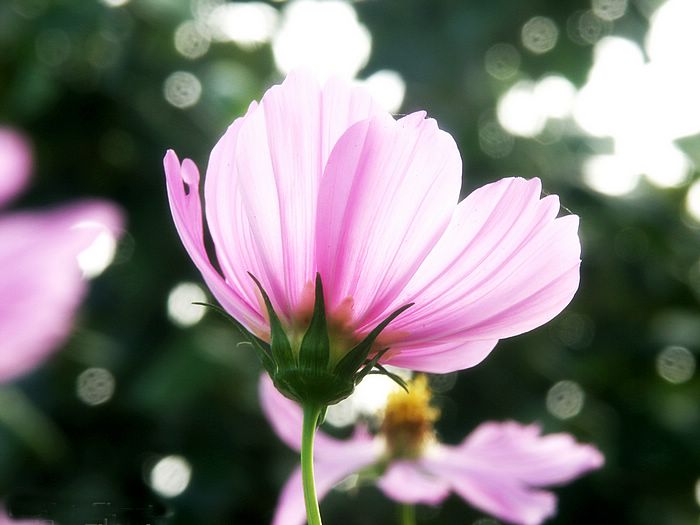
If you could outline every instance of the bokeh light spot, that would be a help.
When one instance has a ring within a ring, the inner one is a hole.
[[[687,212],[695,221],[700,222],[700,180],[696,180],[696,181],[692,183],[687,192],[685,202],[685,207]]]
[[[662,378],[671,383],[676,384],[684,383],[692,378],[694,374],[696,366],[696,360],[693,354],[687,348],[679,346],[668,346],[659,353],[656,360],[656,366],[657,372]]]
[[[215,40],[233,42],[244,48],[253,48],[270,41],[277,27],[279,18],[278,11],[271,6],[261,2],[233,2],[220,5],[214,8],[207,18],[208,24],[211,29],[212,35]]]
[[[545,115],[550,118],[564,118],[570,115],[574,106],[576,95],[576,89],[570,81],[561,75],[547,75],[538,81],[534,87],[533,93],[538,106]]]
[[[493,118],[483,118],[479,124],[479,143],[480,147],[485,154],[494,158],[502,158],[510,154],[513,149],[515,141],[512,135],[506,132],[502,126]]]
[[[116,383],[113,375],[108,369],[94,367],[84,370],[78,377],[76,383],[76,392],[79,399],[88,405],[95,406],[105,403],[111,399],[114,393]]]
[[[542,54],[552,50],[555,46],[558,39],[559,31],[554,21],[549,18],[541,16],[537,16],[532,18],[525,23],[521,32],[521,37],[523,46],[530,51],[537,54]]]
[[[194,283],[188,282],[183,282],[174,287],[169,293],[167,301],[167,310],[168,318],[176,325],[182,327],[187,327],[192,326],[199,322],[205,314],[206,308],[200,305],[192,304],[195,302],[207,302],[207,296],[200,286]]]
[[[177,51],[186,58],[195,59],[200,57],[207,53],[210,46],[210,39],[207,33],[201,28],[201,24],[192,20],[184,22],[178,26],[174,34],[174,44]]]
[[[514,46],[506,43],[498,43],[488,49],[485,55],[485,69],[489,75],[499,80],[506,80],[514,76],[518,71],[521,61],[520,54]]]
[[[560,419],[569,419],[579,414],[583,407],[585,399],[585,395],[583,390],[578,383],[569,380],[565,380],[557,383],[551,387],[546,396],[546,405],[547,409],[551,414]]]
[[[199,100],[202,90],[201,84],[197,77],[191,73],[183,71],[176,71],[166,78],[164,85],[164,95],[166,100],[175,107],[183,109],[188,108],[196,104]]]
[[[567,21],[567,34],[572,41],[580,45],[593,45],[606,35],[610,34],[613,25],[611,21],[602,19],[589,9],[588,11],[579,11],[573,14]]]
[[[374,73],[364,80],[365,85],[382,107],[391,113],[397,113],[401,107],[403,102],[406,90],[406,85],[401,75],[397,72],[389,70],[381,70]]]
[[[592,189],[600,193],[611,196],[623,196],[629,194],[637,187],[640,177],[620,156],[612,155],[595,155],[586,159],[582,167],[584,183]]]
[[[320,76],[325,77],[335,74],[347,78],[353,78],[360,69],[366,65],[371,51],[371,35],[367,28],[359,22],[355,10],[349,3],[338,0],[297,0],[288,3],[284,10],[281,26],[273,40],[274,59],[279,70],[286,73],[296,68],[303,67],[311,69]]]
[[[693,169],[693,164],[687,156],[676,146],[672,143],[667,143],[663,144],[658,144],[655,148],[644,151],[641,156],[645,162],[640,168],[646,177],[651,183],[660,188],[670,188],[677,187],[686,182]]]
[[[592,10],[594,14],[603,20],[610,21],[619,19],[625,14],[627,7],[627,0],[592,0]]]
[[[77,255],[77,262],[84,278],[91,279],[97,277],[109,266],[114,259],[117,248],[117,240],[113,234],[102,225],[91,222],[83,222],[74,227],[78,229],[83,228],[98,228],[102,230],[95,238],[91,244]]]
[[[523,80],[516,83],[497,101],[497,113],[498,121],[504,129],[513,134],[525,137],[534,137],[542,131],[546,123],[546,119],[536,102],[534,94],[534,86],[532,82]]]
[[[401,388],[394,381],[385,376],[379,374],[366,376],[356,387],[352,395],[339,403],[329,406],[326,415],[326,421],[330,424],[337,427],[347,426],[356,422],[359,417],[375,418],[380,416],[386,404],[389,394]],[[411,372],[403,369],[387,366],[390,371],[397,374],[405,380],[410,379]]]
[[[177,455],[171,455],[162,458],[155,464],[150,473],[149,479],[149,483],[153,490],[162,496],[167,497],[174,497],[183,493],[189,484],[191,477],[192,469],[190,464],[184,457]]]

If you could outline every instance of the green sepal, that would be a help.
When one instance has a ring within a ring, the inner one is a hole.
[[[339,361],[334,370],[334,374],[344,378],[354,378],[355,374],[365,362],[377,337],[388,325],[392,321],[399,315],[415,303],[409,303],[397,309],[386,318],[376,327],[359,343],[354,347]]]
[[[278,368],[283,369],[289,369],[296,365],[290,342],[272,305],[269,297],[256,277],[250,273],[249,274],[257,286],[263,298],[268,313],[271,333],[271,342],[270,344],[272,356]]]
[[[199,302],[193,302],[192,304],[203,306],[212,309],[230,321],[236,328],[245,341],[238,344],[248,344],[254,349],[266,371],[270,374],[274,374],[276,370],[276,366],[270,354],[271,348],[269,344],[256,336],[249,331],[237,320],[222,308],[214,304]]]
[[[323,290],[321,279],[317,272],[315,284],[315,301],[313,313],[309,326],[301,342],[299,354],[299,363],[301,368],[319,372],[327,369],[330,352],[330,342],[325,311],[325,306]]]
[[[371,372],[374,367],[378,365],[378,362],[389,349],[390,348],[386,348],[379,351],[377,351],[373,357],[367,361],[365,365],[359,370],[355,376],[355,384],[358,384],[367,374]]]
[[[319,428],[325,421],[328,406],[326,405],[327,406],[323,406],[319,414],[319,416],[317,422],[317,428]]]
[[[408,393],[409,389],[408,385],[405,380],[398,375],[387,370],[382,364],[376,363],[375,366],[378,370],[373,370],[368,373],[373,374],[384,375],[392,380],[404,390]]]

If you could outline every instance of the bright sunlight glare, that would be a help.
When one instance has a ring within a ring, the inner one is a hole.
[[[355,11],[351,4],[340,0],[295,0],[287,4],[283,11],[281,26],[273,40],[273,55],[278,68],[284,73],[300,67],[309,68],[322,77],[337,75],[347,78],[352,78],[367,64],[371,50],[371,35],[367,28],[359,22]]]

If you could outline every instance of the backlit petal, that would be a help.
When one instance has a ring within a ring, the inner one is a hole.
[[[213,151],[206,181],[207,215],[218,257],[227,278],[239,288],[252,303],[257,293],[247,272],[251,272],[260,280],[280,315],[288,317],[303,301],[306,288],[313,283],[316,270],[314,255],[314,231],[318,190],[325,163],[332,148],[342,133],[355,122],[366,118],[379,110],[366,92],[355,86],[332,79],[322,88],[311,74],[299,72],[289,75],[282,85],[271,87],[258,105],[253,105],[246,116],[232,126]]]
[[[394,342],[392,355],[398,356],[403,343],[408,348],[425,345],[425,353],[432,344],[468,342],[464,346],[464,352],[481,351],[491,341],[520,334],[543,324],[560,312],[570,301],[579,285],[580,245],[577,233],[578,217],[571,215],[558,218],[559,202],[555,196],[540,198],[541,186],[538,179],[529,180],[517,179],[504,179],[478,189],[460,203],[448,228],[393,306],[413,302],[417,303],[390,326],[399,340]],[[474,364],[478,362],[475,356],[465,356],[464,362]],[[483,342],[474,346],[473,341]]]
[[[252,330],[259,329],[263,324],[263,318],[247,299],[241,295],[237,288],[229,285],[211,264],[204,245],[202,212],[199,191],[199,172],[192,160],[186,159],[181,165],[175,153],[170,149],[164,158],[164,162],[169,202],[176,228],[188,253],[199,270],[212,293],[226,310]]]
[[[387,307],[397,296],[443,233],[457,200],[461,181],[461,158],[452,137],[438,129],[436,122],[419,113],[397,122],[387,115],[358,123],[342,136],[330,156],[320,188],[316,253],[319,268],[331,308],[336,307],[348,297],[353,301],[355,326],[362,330],[371,329],[388,315]]]
[[[444,344],[438,341],[406,345],[402,344],[397,350],[393,348],[385,355],[384,362],[390,363],[395,366],[432,373],[444,373],[469,368],[479,363],[490,353],[497,343],[497,340],[488,340],[466,341],[452,340]]]

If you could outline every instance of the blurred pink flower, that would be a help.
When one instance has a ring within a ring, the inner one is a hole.
[[[0,127],[0,206],[5,204],[19,193],[25,186],[29,178],[32,162],[32,157],[30,148],[25,138],[20,134],[12,129]]]
[[[0,338],[0,382],[8,381],[32,368],[58,347],[68,334],[72,326],[74,314],[87,289],[87,283],[81,272],[77,258],[102,234],[117,235],[122,226],[122,214],[114,204],[97,200],[82,200],[48,210],[9,212],[0,215]],[[31,163],[31,154],[26,140],[12,130],[0,128],[0,204],[7,202],[24,186]]]
[[[441,444],[435,439],[431,424],[415,419],[426,406],[422,406],[425,399],[413,399],[409,396],[425,396],[421,385],[413,384],[410,394],[399,393],[410,408],[403,413],[400,405],[394,417],[397,427],[387,428],[386,420],[379,435],[371,436],[363,425],[358,425],[351,439],[339,440],[319,431],[316,436],[315,465],[317,494],[320,501],[337,483],[352,474],[376,467],[376,483],[386,496],[400,503],[437,505],[453,492],[475,507],[504,521],[525,525],[538,525],[556,512],[556,496],[542,487],[565,483],[603,465],[604,457],[594,446],[578,444],[571,435],[562,433],[543,436],[538,425],[523,425],[513,421],[482,423],[457,446]],[[264,412],[278,436],[291,448],[299,451],[303,412],[296,403],[284,397],[276,390],[267,376],[263,376],[260,385],[260,396]],[[285,484],[276,509],[272,525],[302,525],[306,520],[300,470],[298,467]],[[398,438],[402,444],[418,430],[423,433],[411,454],[397,454],[392,445],[395,430],[404,433]]]
[[[269,341],[270,326],[260,295],[248,272],[260,280],[292,341],[300,341],[313,309],[315,275],[322,279],[331,338],[331,360],[336,360],[399,307],[416,303],[391,323],[378,338],[374,349],[392,347],[380,362],[424,371],[447,372],[477,365],[502,338],[524,333],[550,320],[570,302],[579,284],[580,247],[577,216],[558,217],[560,200],[553,195],[541,198],[541,181],[509,178],[481,187],[458,203],[462,178],[461,158],[453,138],[421,111],[396,120],[379,106],[362,87],[333,78],[322,86],[309,73],[297,72],[267,91],[260,103],[252,102],[245,116],[235,120],[211,152],[204,188],[206,222],[215,248],[216,262],[211,261],[205,248],[198,168],[189,158],[181,163],[171,149],[163,159],[171,211],[183,244],[218,301],[235,318],[260,337]]]
[[[0,525],[51,525],[52,522],[44,520],[16,520],[10,517],[2,506],[0,506]]]

